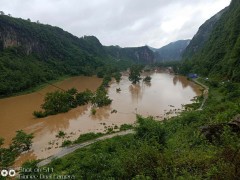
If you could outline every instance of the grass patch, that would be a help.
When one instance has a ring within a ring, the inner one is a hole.
[[[64,140],[61,146],[61,147],[65,147],[71,145],[72,143],[72,141],[68,140]]]
[[[94,133],[90,132],[92,133],[88,133],[80,135],[77,140],[76,140],[72,143],[77,144],[81,143],[91,140],[96,139],[104,135],[103,133]]]
[[[120,127],[120,131],[124,131],[128,130],[133,129],[133,125],[131,124],[122,124]]]

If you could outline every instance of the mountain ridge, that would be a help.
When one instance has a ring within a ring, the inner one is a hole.
[[[215,79],[220,80],[230,80],[238,82],[240,81],[240,33],[240,1],[232,0],[230,5],[228,7],[221,11],[222,13],[217,22],[213,26],[209,36],[202,47],[198,50],[193,53],[194,54],[189,53],[189,49],[194,49],[191,47],[187,47],[184,58],[185,59],[181,69],[182,73],[192,72],[197,73],[203,76],[208,76]],[[201,29],[197,32],[198,36],[203,34]],[[207,26],[209,21],[205,21],[207,22],[201,26]],[[192,41],[196,40],[194,37]]]
[[[61,76],[70,75],[70,76],[83,75],[93,75],[100,71],[104,71],[106,65],[116,69],[126,68],[127,64],[136,63],[143,63],[148,64],[154,62],[154,56],[152,51],[148,47],[128,48],[110,48],[102,45],[100,41],[94,36],[84,36],[79,38],[58,27],[32,22],[19,18],[15,18],[4,15],[0,15],[0,96],[10,95],[14,93],[20,92],[47,81],[56,79]]]
[[[228,7],[225,8],[213,16],[202,24],[199,28],[197,32],[192,39],[189,44],[186,48],[184,52],[183,53],[183,57],[186,58],[193,55],[195,53],[201,49],[209,38],[212,31],[215,25],[221,17],[223,13],[227,11]]]

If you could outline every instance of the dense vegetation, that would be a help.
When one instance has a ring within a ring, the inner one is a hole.
[[[116,137],[111,139],[96,143],[85,149],[80,149],[73,153],[63,158],[55,160],[47,166],[55,169],[52,175],[72,175],[79,179],[237,179],[240,175],[240,136],[239,138],[240,127],[236,128],[228,125],[233,118],[240,113],[240,98],[239,94],[240,88],[239,84],[228,83],[224,84],[220,83],[215,84],[210,81],[205,82],[210,88],[209,97],[202,111],[196,110],[185,111],[181,115],[162,122],[155,121],[151,117],[145,118],[138,116],[137,121],[136,133],[133,135],[128,135],[121,137]],[[25,166],[34,166],[34,162],[28,162]],[[204,128],[209,130],[210,134],[206,134]],[[196,107],[196,109],[200,106],[200,102]]]
[[[20,130],[16,132],[16,135],[12,140],[8,148],[4,147],[3,148],[4,143],[4,139],[0,137],[0,169],[8,168],[9,166],[13,165],[13,164],[16,159],[22,152],[30,150],[30,148],[32,144],[33,134],[26,134],[24,131]],[[1,176],[0,178],[1,180]]]
[[[51,80],[55,80],[63,76],[90,75],[98,74],[99,77],[103,77],[109,71],[116,70],[115,72],[125,69],[134,63],[152,63],[154,58],[153,52],[148,47],[130,48],[111,47],[103,46],[95,36],[86,36],[79,38],[57,27],[42,24],[38,22],[36,23],[29,20],[25,20],[4,15],[0,15],[0,96],[4,97],[30,89]]]
[[[109,85],[110,82],[112,78],[113,75],[118,83],[119,82],[121,78],[121,73],[119,72],[110,73],[112,71],[107,71],[107,72],[111,74],[103,73],[105,74],[103,80],[101,84],[96,91],[97,92],[93,92],[87,89],[86,90],[82,92],[78,92],[77,89],[73,88],[66,91],[62,89],[61,91],[59,90],[53,92],[47,93],[44,99],[44,103],[40,107],[44,110],[42,111],[35,111],[34,110],[33,115],[38,118],[42,118],[50,115],[54,115],[60,113],[64,113],[78,106],[82,106],[91,103],[93,107],[92,108],[92,115],[96,115],[96,107],[100,107],[109,105],[112,101],[109,97],[106,89]]]
[[[50,115],[54,115],[59,113],[63,113],[67,112],[73,108],[75,108],[79,106],[85,105],[91,102],[94,108],[95,107],[100,107],[109,105],[113,101],[108,97],[107,92],[107,91],[102,85],[97,89],[98,90],[94,93],[87,89],[87,90],[78,93],[76,89],[74,88],[70,89],[66,91],[60,91],[58,90],[53,92],[47,93],[44,99],[44,103],[40,107],[45,111],[35,111],[34,110],[33,115],[38,118],[42,118]]]
[[[98,40],[94,37],[88,37],[78,38],[66,32],[59,28],[37,23],[32,23],[26,20],[13,18],[4,15],[0,15],[0,30],[1,34],[0,39],[0,77],[1,81],[0,86],[0,95],[3,96],[10,95],[36,86],[50,80],[56,79],[65,75],[90,75],[95,73],[97,68],[104,66],[105,62],[110,61],[109,59],[103,58],[104,54],[98,54],[101,50],[102,46]]]
[[[212,26],[209,36],[201,49],[192,54],[191,51],[191,47],[193,50],[195,46],[198,47],[198,43],[194,46],[190,42],[190,46],[186,53],[187,54],[186,59],[182,66],[181,71],[184,73],[193,72],[201,74],[203,76],[209,76],[213,78],[218,79],[230,80],[240,82],[240,66],[239,62],[240,52],[240,28],[239,24],[240,20],[240,1],[236,0],[233,0],[228,8],[221,12],[222,15],[218,18],[217,22],[213,23],[205,22]],[[199,36],[205,32],[200,30],[197,34]],[[199,39],[199,44],[201,41]]]

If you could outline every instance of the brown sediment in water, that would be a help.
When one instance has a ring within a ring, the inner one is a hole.
[[[3,99],[0,100],[0,136],[4,138],[8,144],[17,130],[22,129],[29,133],[34,133],[34,137],[32,151],[23,155],[17,160],[17,166],[27,159],[39,159],[48,157],[59,151],[61,145],[64,140],[74,140],[81,134],[89,132],[103,132],[108,127],[119,126],[125,123],[134,123],[136,119],[136,113],[146,116],[163,117],[165,112],[171,109],[181,109],[183,104],[191,103],[191,99],[195,96],[201,94],[200,87],[194,83],[181,76],[177,76],[162,72],[155,72],[150,74],[152,78],[151,83],[140,83],[136,85],[132,85],[129,81],[127,76],[123,76],[119,84],[112,82],[108,90],[110,98],[114,100],[111,105],[97,109],[96,115],[92,117],[90,110],[92,106],[86,105],[73,109],[67,113],[60,114],[40,119],[35,119],[31,113],[35,110],[39,110],[44,98],[45,93],[57,90],[54,86],[49,86],[37,92],[25,95]],[[80,92],[87,88],[91,90],[96,90],[101,83],[101,79],[94,77],[74,77],[55,84],[64,89],[69,89],[75,86]],[[61,130],[68,134],[64,139],[60,138],[56,138],[56,134]],[[117,113],[111,113],[112,109],[117,109]],[[122,90],[119,92],[115,91],[118,87]]]

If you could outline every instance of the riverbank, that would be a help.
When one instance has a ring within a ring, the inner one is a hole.
[[[194,82],[204,88],[203,93],[202,94],[204,99],[203,100],[201,104],[201,105],[198,110],[202,110],[204,105],[205,105],[206,101],[208,98],[209,91],[209,87],[202,83],[197,80],[199,79],[192,79]]]
[[[52,84],[56,84],[57,83],[68,79],[72,77],[70,76],[63,76],[58,78],[54,80],[53,80],[40,84],[35,87],[25,90],[24,91],[12,94],[9,96],[0,96],[0,99],[3,99],[13,97],[24,95],[25,95],[39,91],[43,89]]]

